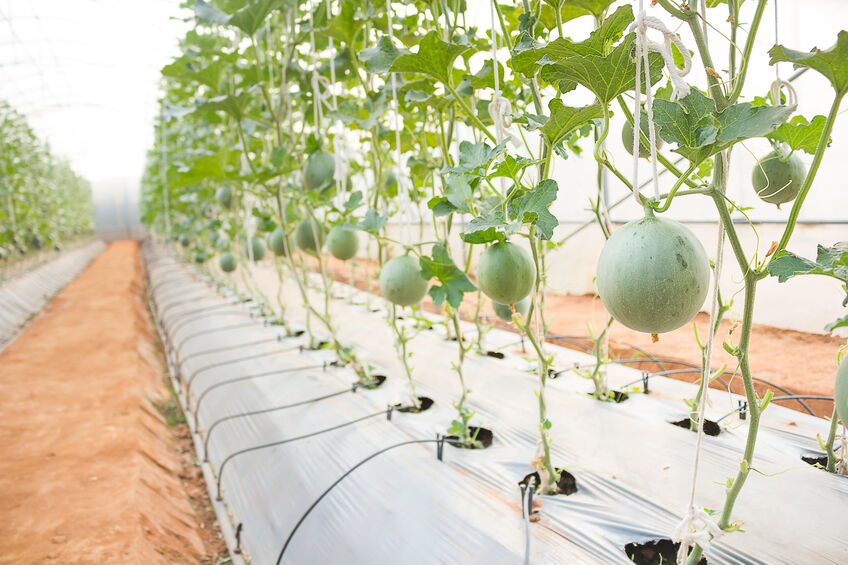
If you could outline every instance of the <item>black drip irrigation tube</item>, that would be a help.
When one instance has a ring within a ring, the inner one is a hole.
[[[201,374],[209,370],[245,361],[253,360],[261,358],[300,350],[300,346],[296,346],[290,348],[268,351],[219,362],[206,365],[195,371],[191,375],[185,382],[187,399],[188,398],[193,381]]]
[[[281,335],[263,338],[249,342],[224,346],[190,353],[180,360],[181,365],[185,364],[188,360],[207,355],[211,355],[216,353],[236,350],[248,347],[281,341]]]
[[[256,319],[251,319],[251,320],[234,324],[200,330],[182,338],[180,342],[175,344],[175,350],[178,351],[182,349],[192,339],[219,332],[246,328],[255,326]],[[169,336],[175,337],[170,331]]]
[[[225,303],[205,308],[201,308],[185,314],[186,318],[179,319],[169,331],[169,335],[174,335],[180,329],[191,323],[203,320],[211,316],[215,316],[223,314],[238,315],[251,315],[251,313],[241,308],[237,308],[237,304],[233,303]],[[231,308],[235,309],[228,311]]]
[[[321,365],[315,365],[283,369],[278,369],[227,379],[214,384],[207,388],[200,395],[195,403],[194,414],[195,412],[195,430],[199,430],[199,412],[203,399],[211,392],[221,387],[244,381],[267,376],[277,376],[315,369],[319,369],[326,370],[328,363]]]
[[[350,393],[355,393],[362,383],[355,383],[351,386],[334,392],[311,398],[287,404],[261,409],[233,414],[220,418],[212,423],[206,431],[204,441],[204,462],[208,462],[208,449],[209,441],[213,431],[218,425],[227,421],[280,411],[310,404],[337,397]],[[195,428],[197,431],[197,415],[199,412],[199,400],[195,412],[196,423]]]
[[[346,478],[364,464],[387,452],[403,446],[431,443],[437,443],[437,460],[443,461],[443,447],[445,443],[457,444],[460,441],[447,438],[439,434],[434,439],[409,440],[391,445],[381,449],[373,453],[350,468],[331,484],[308,508],[297,522],[289,534],[282,548],[276,561],[277,565],[281,563],[285,553],[294,535],[308,516],[321,501],[328,494],[339,484]]]
[[[216,500],[221,501],[221,487],[223,472],[228,462],[240,455],[282,445],[309,438],[350,426],[381,415],[385,415],[387,420],[391,420],[393,412],[402,408],[401,406],[390,405],[386,409],[368,414],[352,420],[313,432],[294,437],[258,445],[239,450],[229,455],[224,459],[219,467],[217,474],[217,491]]]

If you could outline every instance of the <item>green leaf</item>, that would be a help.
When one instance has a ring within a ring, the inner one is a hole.
[[[578,108],[565,106],[561,99],[555,98],[549,102],[550,119],[541,129],[541,133],[551,146],[557,143],[574,130],[603,116],[602,106],[595,104]]]
[[[375,209],[369,209],[366,213],[365,217],[357,224],[357,228],[359,229],[375,235],[384,227],[388,218],[385,216],[381,216]]]
[[[408,54],[411,52],[404,48],[397,49],[388,36],[381,36],[375,47],[367,48],[360,51],[359,56],[360,60],[364,63],[367,71],[379,74],[387,73],[394,62],[399,56]]]
[[[826,332],[831,332],[835,329],[843,327],[848,327],[848,315],[846,315],[828,324],[824,328]]]
[[[239,29],[251,37],[263,24],[268,15],[273,11],[280,8],[285,4],[284,0],[251,0],[247,5],[232,14],[227,23]]]
[[[654,101],[653,112],[654,123],[659,127],[658,133],[666,142],[677,143],[683,147],[696,148],[711,144],[715,141],[718,134],[719,123],[716,117],[716,109],[715,102],[703,94],[700,90],[693,88],[687,96],[677,101],[659,100]]]
[[[344,208],[349,211],[355,210],[357,208],[361,205],[363,199],[363,195],[361,191],[356,191],[351,193],[348,199],[344,204]]]
[[[818,143],[825,125],[826,119],[824,115],[816,115],[810,123],[802,116],[798,115],[793,117],[790,121],[781,125],[766,136],[773,141],[785,143],[794,151],[803,151],[809,154],[815,154]],[[830,145],[831,140],[828,140],[828,145]]]
[[[770,262],[768,266],[768,271],[771,276],[777,276],[780,283],[794,276],[812,274],[832,276],[848,285],[848,241],[838,242],[832,247],[817,246],[817,257],[815,261],[801,257],[791,252],[784,250],[777,254]]]
[[[440,39],[437,31],[431,31],[421,40],[417,53],[402,55],[395,60],[390,69],[391,71],[405,73],[420,73],[431,77],[445,84],[449,84],[454,62],[458,56],[467,51],[470,47],[447,43]]]
[[[615,0],[566,0],[562,3],[567,6],[571,6],[583,9],[600,18],[604,15],[609,6],[615,2]]]
[[[242,92],[235,95],[225,95],[211,98],[199,104],[196,109],[197,112],[214,112],[223,111],[238,120],[243,117],[245,108],[247,107],[250,101],[250,95],[246,92]]]
[[[477,291],[477,287],[470,281],[465,273],[454,262],[444,247],[436,244],[432,249],[432,258],[422,255],[419,260],[423,276],[428,279],[433,278],[437,279],[441,284],[430,288],[429,293],[436,306],[440,306],[445,300],[455,309],[459,307],[464,293]]]
[[[786,119],[795,108],[783,106],[755,106],[747,102],[733,105],[718,114],[713,100],[704,95],[700,90],[693,88],[689,95],[677,101],[656,99],[653,109],[654,121],[659,128],[658,134],[666,141],[679,144],[677,152],[696,164],[742,140],[767,135]]]
[[[446,169],[446,171],[455,174],[462,174],[466,173],[477,174],[485,176],[487,168],[491,161],[506,150],[506,142],[503,142],[494,147],[489,146],[486,142],[472,143],[468,141],[460,142],[459,165]]]
[[[461,237],[466,243],[478,244],[489,243],[499,241],[505,241],[505,236],[503,231],[506,227],[506,223],[503,214],[502,210],[496,210],[487,215],[475,218],[470,221],[466,227]]]
[[[490,60],[484,62],[480,70],[473,75],[465,75],[471,87],[475,89],[494,88],[494,78],[492,61]],[[498,70],[499,84],[504,85],[504,71],[502,65],[498,64],[497,66]]]
[[[361,29],[365,26],[365,21],[356,17],[356,5],[352,2],[341,2],[341,7],[340,12],[327,22],[325,33],[330,36],[340,41],[349,47],[353,47],[354,42]]]
[[[631,33],[607,56],[589,55],[572,56],[554,64],[554,68],[560,73],[563,78],[572,80],[584,86],[594,93],[602,104],[607,104],[621,94],[635,88],[635,63],[632,57],[635,34]],[[663,61],[661,55],[651,52],[649,57],[651,84],[656,83],[662,76]],[[643,78],[641,87],[645,88],[645,82]]]
[[[472,194],[471,188],[464,176],[450,175],[447,180],[447,185],[445,193],[448,201],[457,209],[464,212],[470,212],[469,204]]]
[[[428,206],[436,217],[446,216],[454,212],[457,208],[450,203],[446,197],[433,197],[428,202]]]
[[[785,122],[794,110],[794,107],[780,106],[767,106],[753,107],[750,103],[746,102],[728,107],[718,115],[720,130],[716,139],[723,147],[745,139],[764,136],[771,132],[779,125]]]
[[[212,23],[224,25],[228,23],[230,16],[212,4],[203,0],[196,0],[194,9],[195,15],[197,19],[206,23]]]
[[[238,162],[242,151],[234,151],[224,148],[212,154],[204,155],[195,158],[182,170],[168,173],[168,184],[170,188],[176,189],[191,185],[206,179],[223,179],[228,177],[228,170],[234,167]]]
[[[512,57],[510,64],[513,69],[529,77],[534,75],[540,66],[552,63],[570,57],[582,55],[591,55],[604,56],[608,54],[612,45],[622,37],[622,35],[634,18],[631,5],[625,5],[618,8],[614,13],[604,20],[599,28],[591,32],[589,38],[581,42],[575,42],[566,38],[558,38],[546,45],[523,50]]]
[[[185,55],[183,55],[171,63],[160,69],[163,76],[198,82],[218,91],[222,75],[226,68],[227,63],[220,60],[215,61],[202,68],[197,68],[192,59]]]
[[[544,179],[535,188],[512,200],[508,206],[508,213],[510,220],[529,225],[535,226],[539,239],[548,240],[552,237],[554,228],[558,225],[558,220],[549,212],[549,207],[556,199],[558,188],[557,183],[551,179]]]
[[[518,155],[513,156],[508,154],[503,161],[498,164],[489,175],[489,179],[500,177],[506,177],[512,179],[517,179],[527,167],[540,164],[542,160],[536,160]]]
[[[830,82],[836,91],[841,94],[848,92],[848,31],[843,30],[838,33],[836,44],[825,50],[814,49],[810,52],[804,52],[788,49],[781,45],[774,46],[769,51],[771,65],[784,61],[794,63],[795,68],[805,67],[813,69],[825,76]]]

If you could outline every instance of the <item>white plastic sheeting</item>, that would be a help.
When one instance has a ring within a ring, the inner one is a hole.
[[[406,399],[406,385],[384,317],[364,305],[382,302],[339,284],[336,293],[352,298],[332,300],[332,310],[341,340],[388,379],[379,389],[348,392],[356,377],[351,370],[326,365],[334,359],[330,351],[298,351],[306,339],[282,337],[282,328],[249,317],[242,305],[230,304],[190,267],[179,263],[158,247],[146,248],[152,293],[174,366],[178,367],[190,423],[197,417],[196,445],[208,444],[207,478],[214,498],[220,480],[227,529],[239,531],[242,555],[254,564],[276,563],[288,539],[281,563],[523,563],[630,563],[625,544],[667,537],[684,513],[690,490],[695,434],[668,423],[686,416],[682,399],[694,396],[695,386],[661,377],[651,378],[650,394],[633,393],[623,404],[601,403],[586,395],[592,384],[568,371],[549,383],[547,401],[553,428],[553,460],[576,476],[578,492],[569,496],[543,496],[539,523],[525,524],[518,482],[532,470],[529,464],[537,442],[536,382],[530,356],[520,353],[517,335],[496,329],[486,337],[490,348],[507,352],[505,360],[473,355],[464,366],[475,424],[494,430],[494,444],[486,450],[471,451],[445,446],[443,461],[437,460],[435,443],[407,444],[370,459],[320,498],[346,472],[381,449],[407,441],[434,439],[452,420],[460,383],[451,367],[458,351],[440,328],[421,332],[410,344],[419,394],[435,399],[435,406],[420,414],[395,413],[387,420],[386,407]],[[746,531],[723,536],[706,554],[711,563],[848,563],[848,544],[844,541],[848,480],[802,463],[801,455],[817,449],[815,434],[826,432],[827,422],[772,404],[764,415],[754,467],[733,514]],[[734,475],[743,449],[747,422],[734,415],[724,420],[720,436],[704,438],[698,504],[720,509],[725,478]],[[588,355],[549,345],[558,369],[593,362]],[[284,284],[289,324],[302,327],[305,317],[294,288]],[[735,409],[737,396],[714,392],[710,419]],[[639,381],[641,372],[614,365],[608,368],[613,386]],[[323,433],[317,433],[359,418],[363,421]],[[472,337],[474,327],[464,324],[465,337]],[[238,413],[264,411],[241,418]]]
[[[28,271],[0,284],[0,350],[15,338],[22,327],[31,317],[40,312],[52,297],[82,272],[105,247],[102,241],[95,241],[61,253]]]

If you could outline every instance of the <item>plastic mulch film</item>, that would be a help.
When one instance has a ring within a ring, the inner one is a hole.
[[[209,489],[223,499],[243,557],[254,564],[278,563],[633,563],[624,551],[626,545],[668,537],[680,520],[688,502],[696,434],[669,423],[687,416],[683,399],[695,395],[694,385],[652,376],[649,393],[632,392],[624,403],[599,402],[590,398],[591,382],[567,370],[548,384],[547,410],[553,425],[552,462],[575,475],[577,491],[570,495],[540,496],[539,522],[527,523],[519,483],[529,472],[538,437],[537,382],[530,353],[522,353],[517,334],[494,329],[487,336],[488,348],[504,352],[504,359],[472,354],[464,366],[474,424],[494,431],[494,443],[485,450],[464,450],[445,444],[441,461],[435,439],[452,421],[461,386],[452,367],[458,350],[440,326],[421,331],[410,343],[418,394],[435,400],[434,406],[421,413],[403,413],[386,407],[407,402],[408,390],[384,313],[368,307],[383,302],[338,283],[331,309],[341,340],[388,379],[376,389],[355,388],[353,371],[332,366],[332,351],[303,349],[305,336],[287,338],[281,326],[267,325],[232,296],[223,297],[191,268],[175,261],[154,245],[146,250],[152,294],[176,366],[198,444],[215,478]],[[847,563],[848,545],[845,540],[848,480],[805,464],[800,456],[818,451],[816,433],[826,434],[827,422],[773,404],[764,412],[754,467],[733,514],[746,532],[723,535],[706,553],[709,563]],[[721,434],[704,438],[697,504],[716,509],[723,503],[724,479],[735,474],[744,445],[747,421],[734,414],[721,420]],[[591,364],[592,356],[547,344],[558,369]],[[738,408],[738,396],[715,391],[706,417],[716,420]],[[303,327],[305,319],[296,290],[285,284],[286,316],[291,326]],[[612,387],[641,382],[641,372],[612,364],[607,368]],[[464,337],[473,338],[474,326],[464,324]],[[258,274],[263,286],[272,272]],[[414,319],[400,321],[412,331]]]
[[[105,248],[105,244],[98,240],[62,253],[42,264],[22,274],[16,276],[0,284],[0,350],[15,338],[22,327],[30,318],[40,312],[51,298],[81,273]]]

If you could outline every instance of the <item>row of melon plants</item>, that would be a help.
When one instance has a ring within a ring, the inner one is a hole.
[[[47,143],[38,137],[24,115],[5,102],[0,102],[0,267],[10,265],[28,254],[48,249],[59,249],[66,240],[91,232],[94,227],[94,207],[92,201],[90,183],[74,172],[65,160],[55,155]]]
[[[698,198],[711,209],[744,279],[740,327],[721,344],[738,362],[748,404],[747,443],[735,476],[728,478],[724,507],[714,510],[720,530],[737,531],[733,508],[753,465],[760,417],[772,397],[757,395],[748,361],[757,284],[767,276],[828,275],[845,287],[848,276],[848,242],[820,248],[815,261],[787,251],[800,212],[828,148],[836,114],[848,87],[848,33],[842,31],[831,49],[802,52],[776,45],[769,50],[771,65],[783,61],[822,74],[834,87],[828,114],[808,119],[797,114],[781,86],[751,85],[752,102],[741,102],[766,3],[710,3],[709,12],[725,10],[728,29],[720,33],[705,25],[697,2],[658,1],[648,11],[694,39],[693,59],[704,67],[703,90],[683,79],[688,51],[670,31],[664,55],[646,48],[633,4],[599,0],[526,0],[514,6],[492,2],[492,27],[483,33],[464,2],[382,2],[351,0],[291,4],[271,1],[197,0],[178,58],[164,68],[161,112],[143,183],[143,220],[214,274],[232,273],[256,300],[274,308],[288,330],[283,293],[268,298],[256,282],[254,264],[269,256],[281,280],[295,284],[306,313],[309,344],[333,349],[339,363],[353,368],[363,385],[375,385],[373,371],[339,335],[330,307],[336,260],[346,261],[392,304],[386,313],[410,387],[409,410],[423,409],[408,344],[429,321],[417,313],[425,294],[443,312],[446,331],[456,342],[457,412],[448,429],[465,448],[483,447],[463,369],[475,349],[485,353],[486,301],[525,338],[534,352],[538,377],[538,448],[532,459],[542,494],[556,494],[561,472],[550,458],[552,420],[544,401],[552,360],[545,348],[547,279],[558,222],[551,205],[586,205],[550,172],[568,170],[570,159],[595,159],[599,179],[575,181],[598,184],[606,172],[638,202],[645,214],[613,232],[600,183],[589,208],[606,242],[597,266],[597,290],[611,318],[594,338],[596,365],[589,373],[598,401],[616,398],[604,381],[605,346],[612,320],[654,336],[686,326],[702,307],[712,311],[712,329],[730,308],[717,293],[707,302],[712,264],[702,244],[688,228],[666,216],[679,198]],[[744,249],[735,218],[748,212],[727,196],[727,170],[736,147],[751,138],[767,138],[775,148],[752,171],[752,189],[766,205],[783,204],[786,219],[781,238],[766,251]],[[672,179],[670,186],[649,196],[611,158],[606,147],[614,111],[626,119],[622,137],[627,148]],[[848,418],[848,369],[843,362],[827,451],[830,472],[841,463],[833,447],[839,413]],[[712,375],[705,361],[699,393],[691,401],[693,430],[700,426],[697,408]],[[727,70],[717,70],[712,53],[725,38],[731,38]],[[474,339],[463,337],[460,322],[463,313],[477,325]],[[708,361],[714,335],[695,337]],[[568,36],[580,26],[591,20],[593,31],[579,40]],[[704,549],[696,544],[686,559],[697,564]],[[398,324],[403,307],[416,324]],[[567,104],[579,97],[593,101],[580,107]],[[308,290],[317,283],[320,301]],[[829,328],[848,325],[844,317]],[[682,156],[685,169],[671,162]]]

